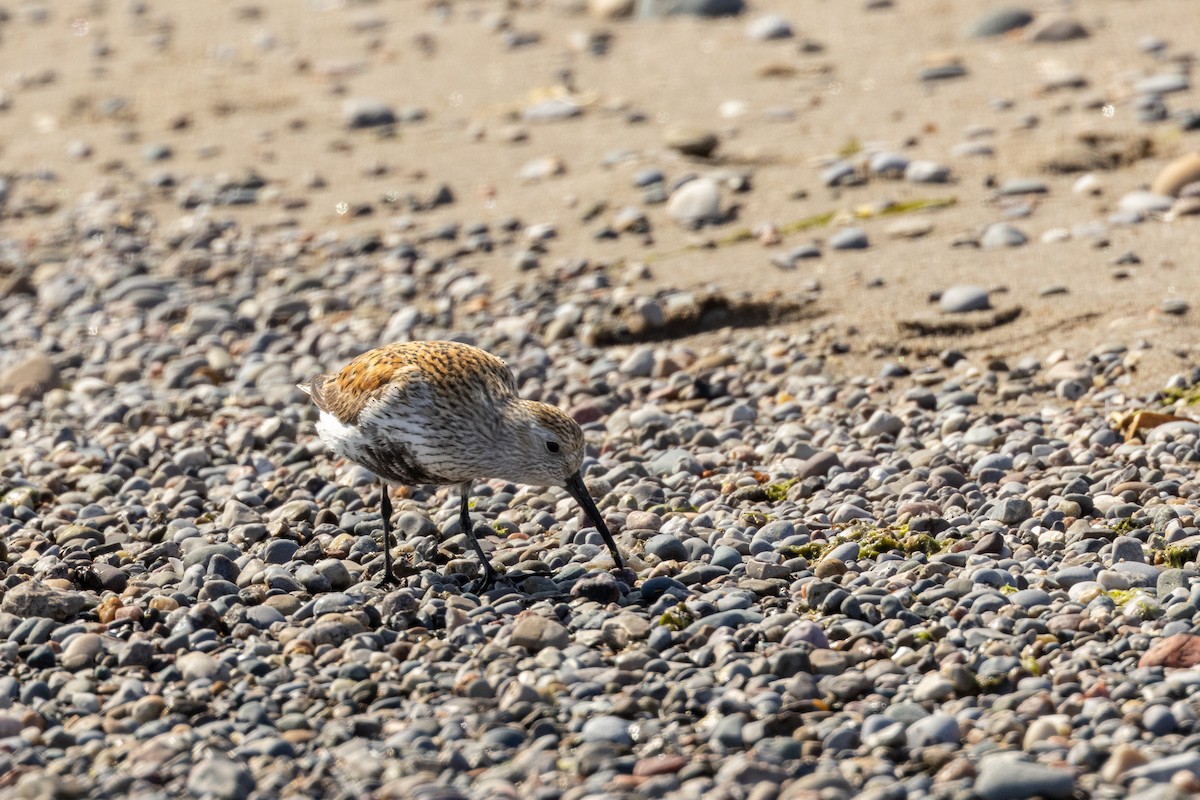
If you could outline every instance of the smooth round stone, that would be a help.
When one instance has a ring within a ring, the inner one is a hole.
[[[839,230],[829,238],[830,249],[841,250],[866,249],[869,245],[868,235],[864,229],[857,227],[850,227]]]
[[[490,749],[511,750],[521,747],[526,741],[526,734],[513,726],[501,726],[487,730],[480,738],[481,744]]]
[[[181,561],[185,569],[200,563],[207,569],[213,558],[219,555],[223,556],[231,561],[236,561],[241,555],[240,549],[233,545],[224,543],[215,543],[197,547],[188,551]]]
[[[277,622],[286,622],[286,617],[278,610],[272,607],[263,605],[249,607],[246,611],[246,621],[253,625],[261,630],[265,630],[273,624]]]
[[[713,131],[688,126],[678,125],[669,127],[664,133],[664,143],[670,148],[683,154],[700,158],[706,158],[712,155],[719,145],[720,139]]]
[[[518,174],[520,180],[527,183],[536,183],[564,174],[566,170],[566,166],[561,159],[551,156],[535,158],[525,163],[521,168]]]
[[[1071,240],[1071,233],[1069,229],[1065,228],[1054,228],[1044,231],[1040,237],[1040,241],[1044,243],[1053,244],[1065,242]],[[1054,284],[1038,291],[1041,296],[1047,296],[1050,294],[1063,294],[1068,293],[1067,288],[1059,284]],[[1046,288],[1061,288],[1062,291],[1047,292]]]
[[[762,41],[791,38],[794,34],[791,23],[782,16],[774,14],[767,14],[757,18],[749,23],[746,28],[746,35],[753,40]]]
[[[1008,497],[1001,500],[996,504],[990,516],[991,519],[1010,525],[1018,524],[1032,516],[1032,506],[1030,502],[1022,498]]]
[[[912,697],[917,702],[938,702],[950,699],[955,696],[955,688],[952,682],[937,672],[932,672],[925,675],[914,689]]]
[[[1169,73],[1152,76],[1138,80],[1134,85],[1134,91],[1140,94],[1146,94],[1159,95],[1186,91],[1191,87],[1187,75],[1176,73]]]
[[[688,561],[688,552],[686,547],[680,539],[672,534],[661,533],[652,537],[645,545],[645,553],[662,561]]]
[[[913,183],[945,183],[950,180],[952,173],[949,167],[932,161],[918,160],[909,163],[904,172],[904,180]]]
[[[936,713],[915,721],[906,729],[906,739],[909,747],[928,747],[936,745],[957,745],[962,740],[958,722],[953,716],[943,713]]]
[[[1039,23],[1028,31],[1026,35],[1029,41],[1045,43],[1057,43],[1078,40],[1088,38],[1089,33],[1085,27],[1076,20],[1064,17],[1055,17]]]
[[[727,545],[719,545],[714,548],[710,561],[711,564],[725,569],[730,570],[743,563],[744,559],[740,552],[734,548]]]
[[[200,652],[189,652],[177,658],[176,665],[185,680],[213,680],[224,673],[225,669],[223,664],[211,655]]]
[[[887,435],[895,436],[903,430],[904,422],[901,418],[882,409],[878,409],[859,429],[858,433],[864,437]]]
[[[744,746],[743,729],[746,724],[746,717],[741,714],[731,714],[719,719],[712,731],[709,741],[718,753],[728,753],[735,750],[739,750]]]
[[[1018,759],[1010,754],[997,754],[984,759],[979,770],[979,774],[973,789],[981,800],[1025,800],[1035,796],[1051,800],[1068,800],[1074,793],[1074,778],[1069,771],[1046,766],[1033,762]]]
[[[656,168],[648,168],[637,171],[632,178],[632,184],[637,188],[644,188],[656,183],[662,183],[666,180],[662,171]]]
[[[263,545],[260,558],[267,564],[285,564],[292,560],[300,545],[293,540],[283,539],[271,539]]]
[[[1021,246],[1027,243],[1028,237],[1018,228],[1008,223],[995,223],[988,226],[980,240],[981,246],[985,249],[997,249]]]
[[[916,218],[897,220],[888,224],[885,229],[885,233],[892,239],[917,239],[928,235],[935,229],[931,220]]]
[[[992,469],[1007,472],[1011,470],[1013,466],[1013,457],[1004,453],[992,453],[984,456],[977,460],[971,467],[970,474],[974,477],[978,476],[981,471]]]
[[[826,186],[833,186],[850,185],[858,182],[857,170],[853,164],[844,160],[838,160],[821,171],[821,183]]]
[[[1066,567],[1052,574],[1052,576],[1056,583],[1064,589],[1068,589],[1072,586],[1079,583],[1096,581],[1096,572],[1090,567],[1081,565]]]
[[[666,210],[669,216],[680,224],[691,226],[719,220],[721,216],[721,195],[719,186],[716,181],[708,178],[699,178],[687,182],[674,191],[668,200]]]
[[[853,561],[858,558],[860,551],[860,545],[856,542],[845,542],[836,546],[824,555],[824,559],[836,560],[845,563]]]
[[[703,17],[711,17],[734,16],[742,13],[745,8],[744,0],[638,0],[636,13],[638,17],[647,18],[680,15]]]
[[[631,721],[619,717],[608,715],[602,715],[590,719],[585,722],[581,731],[581,736],[584,742],[609,742],[620,747],[628,747],[632,745],[633,741],[630,731]]]
[[[991,158],[995,156],[995,147],[987,142],[970,141],[960,143],[955,145],[951,148],[950,155],[956,158]]]
[[[1006,196],[1032,194],[1045,194],[1049,191],[1046,183],[1037,179],[1017,178],[1005,181],[997,190],[997,194]]]
[[[1170,210],[1174,202],[1172,197],[1148,191],[1139,190],[1128,193],[1122,196],[1118,203],[1119,212],[1142,215],[1153,213],[1164,213]]]
[[[868,162],[868,169],[872,174],[889,177],[902,177],[910,163],[910,159],[903,155],[895,152],[882,151],[872,155]]]
[[[1178,724],[1170,708],[1163,705],[1152,705],[1146,709],[1142,717],[1142,727],[1148,732],[1156,736],[1165,736],[1175,732]]]
[[[1160,598],[1165,598],[1177,589],[1189,587],[1200,575],[1196,570],[1171,568],[1163,570],[1156,581],[1156,595]]]
[[[1008,6],[991,10],[985,13],[969,25],[966,30],[967,35],[976,38],[984,38],[1000,36],[1014,30],[1022,28],[1030,24],[1035,19],[1031,12],[1024,8]]]
[[[1112,559],[1113,563],[1124,562],[1144,563],[1145,561],[1142,543],[1138,540],[1131,537],[1121,536],[1115,539],[1112,544]]]
[[[917,77],[920,82],[947,80],[963,77],[967,75],[967,69],[962,63],[950,63],[926,67],[920,70]]]
[[[394,124],[397,119],[394,109],[389,105],[380,101],[368,98],[352,98],[345,101],[342,108],[342,116],[344,124],[351,129],[359,129]]]
[[[563,97],[551,97],[533,103],[522,110],[522,119],[527,122],[553,122],[575,118],[583,114],[583,108],[574,99]]]
[[[96,660],[104,651],[103,639],[99,634],[91,633],[82,633],[72,638],[63,651],[60,658],[63,668],[72,671],[76,671],[93,666]]]
[[[788,269],[794,269],[799,261],[821,258],[821,250],[819,246],[815,244],[807,244],[798,246],[788,251],[782,258],[778,259],[775,263]]]
[[[1161,784],[1166,784],[1177,774],[1184,770],[1200,775],[1200,753],[1192,752],[1182,752],[1156,758],[1149,763],[1131,768],[1122,776],[1122,780],[1131,781],[1141,779],[1148,779],[1153,782]]]
[[[246,765],[222,756],[214,756],[196,762],[189,772],[187,780],[187,789],[192,795],[217,800],[236,800],[247,797],[253,792],[256,782],[250,769]]]
[[[1049,606],[1053,602],[1049,593],[1041,589],[1032,588],[1019,591],[1011,595],[1010,599],[1012,603],[1027,609],[1033,608],[1037,606]]]
[[[752,625],[762,621],[763,617],[761,613],[747,609],[732,609],[707,615],[697,620],[685,629],[685,634],[694,635],[701,627],[708,626],[715,628],[727,627],[737,629],[748,625]]]
[[[874,515],[870,512],[852,503],[842,503],[836,509],[830,519],[836,524],[843,524],[858,520],[874,519]]]
[[[948,313],[963,313],[987,309],[990,307],[989,292],[981,287],[961,285],[951,287],[943,291],[939,300],[939,305],[942,311]]]
[[[142,155],[143,160],[150,163],[168,160],[172,158],[174,154],[173,149],[170,145],[159,143],[152,143],[147,145],[143,148]]]
[[[1114,564],[1113,569],[1116,573],[1127,577],[1131,582],[1131,586],[1154,586],[1161,571],[1157,566],[1135,561],[1122,561]]]
[[[1187,300],[1180,298],[1167,298],[1162,301],[1159,306],[1160,310],[1164,313],[1175,316],[1181,316],[1187,313],[1190,309],[1190,305]]]

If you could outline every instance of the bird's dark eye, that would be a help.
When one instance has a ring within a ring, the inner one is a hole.
[[[558,442],[552,441],[546,441],[546,447],[549,453],[558,453],[560,450],[560,446]]]

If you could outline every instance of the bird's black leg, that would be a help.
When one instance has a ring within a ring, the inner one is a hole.
[[[464,532],[467,536],[477,554],[485,573],[480,590],[485,590],[495,582],[498,576],[485,554],[474,533],[469,513],[469,496],[471,483],[464,483],[461,487],[460,521]]]
[[[380,580],[381,585],[397,585],[400,583],[393,572],[392,553],[393,541],[391,525],[392,508],[387,483],[381,478],[380,483],[381,496],[380,505],[382,517],[383,542],[385,566],[383,575]]]

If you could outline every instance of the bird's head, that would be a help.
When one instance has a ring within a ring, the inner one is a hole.
[[[524,403],[528,413],[519,424],[516,445],[519,474],[506,476],[519,483],[550,486],[564,486],[570,478],[578,474],[583,460],[585,444],[581,427],[569,416],[557,407],[532,401]]]
[[[514,471],[504,477],[521,483],[551,486],[563,486],[580,505],[591,524],[598,530],[612,554],[618,568],[625,566],[616,544],[582,478],[581,467],[584,455],[585,442],[581,428],[573,419],[559,408],[538,402],[521,401],[525,412],[518,424],[517,447],[519,453],[513,464]]]

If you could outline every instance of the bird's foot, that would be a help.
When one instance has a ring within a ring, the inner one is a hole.
[[[483,562],[484,575],[474,581],[468,583],[467,585],[472,593],[477,594],[481,594],[496,586],[502,577],[507,582],[510,580],[507,575],[502,575],[498,573],[487,562]]]
[[[404,579],[410,577],[420,574],[421,568],[413,564],[405,562],[399,562],[394,564],[390,571],[386,569],[382,570],[378,580],[378,586],[383,587],[390,586],[396,588],[400,588]]]
[[[618,581],[625,584],[631,588],[635,586],[637,579],[637,574],[634,570],[627,566],[623,566],[614,569],[611,573]]]

